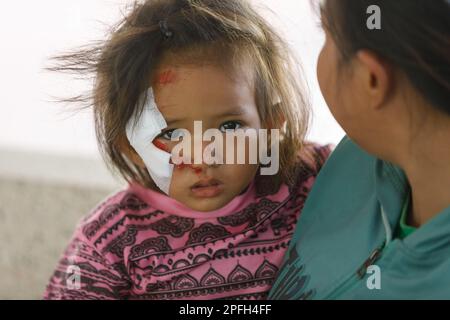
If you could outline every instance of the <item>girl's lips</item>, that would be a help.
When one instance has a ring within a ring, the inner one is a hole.
[[[212,180],[201,181],[193,185],[190,189],[194,196],[202,198],[211,198],[216,196],[223,192],[224,188],[223,184],[219,181],[214,179],[210,179]]]

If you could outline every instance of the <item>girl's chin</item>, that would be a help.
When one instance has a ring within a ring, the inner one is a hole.
[[[208,212],[218,210],[222,208],[228,204],[231,200],[228,200],[223,197],[219,196],[215,197],[206,197],[200,198],[196,197],[192,197],[187,201],[183,202],[186,206],[193,210],[203,212]]]

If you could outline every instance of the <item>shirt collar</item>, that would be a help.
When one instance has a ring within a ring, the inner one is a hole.
[[[385,215],[384,219],[387,220],[386,233],[392,232],[397,226],[400,220],[403,206],[406,198],[410,192],[410,187],[405,174],[400,168],[386,161],[377,160],[375,164],[375,174],[376,192],[380,207],[380,214]],[[450,206],[437,215],[430,221],[419,228],[412,234],[403,240],[405,246],[418,253],[427,253],[445,250],[450,250]]]

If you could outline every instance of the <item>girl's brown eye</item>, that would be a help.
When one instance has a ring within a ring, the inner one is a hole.
[[[182,129],[170,129],[161,133],[157,138],[165,139],[171,141],[178,141],[186,135],[186,130]]]
[[[242,126],[241,123],[237,121],[229,121],[221,125],[219,130],[223,132],[229,131],[233,131],[243,127]]]
[[[172,138],[172,134],[175,130],[176,129],[173,129],[165,131],[164,132],[160,134],[157,138],[163,138],[161,139],[171,140]]]

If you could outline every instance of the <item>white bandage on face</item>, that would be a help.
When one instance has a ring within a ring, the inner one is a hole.
[[[146,103],[140,118],[136,120],[136,113],[130,120],[126,128],[127,137],[131,145],[142,159],[150,175],[157,186],[169,196],[169,192],[174,166],[170,162],[171,154],[156,147],[153,143],[154,139],[168,126],[163,116],[158,109],[155,101],[152,88],[149,88],[146,93]]]

